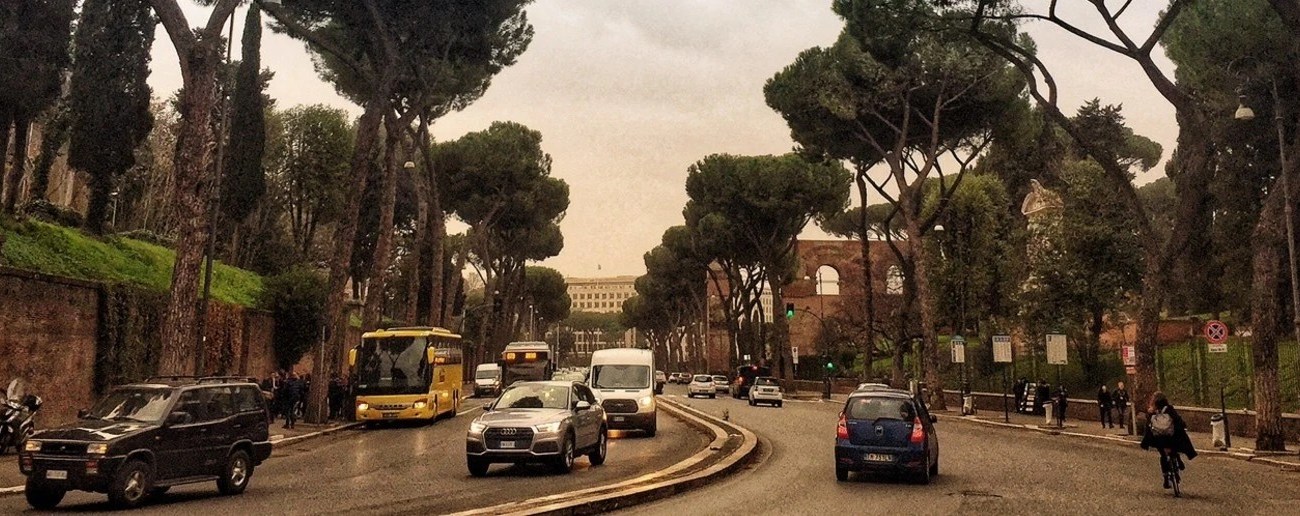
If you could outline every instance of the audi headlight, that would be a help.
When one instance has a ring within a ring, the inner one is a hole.
[[[108,443],[97,443],[89,445],[87,449],[87,453],[91,455],[102,455],[107,454],[108,450]]]
[[[357,406],[357,411],[361,412],[366,411],[370,408],[369,407],[368,403],[358,403]]]
[[[538,433],[554,433],[558,432],[562,424],[561,422],[554,422],[536,425],[532,428]]]
[[[414,409],[421,410],[427,407],[427,402],[423,400],[418,401],[414,402],[413,407]]]
[[[469,434],[481,434],[487,429],[487,425],[479,421],[475,421],[470,424],[469,430]]]
[[[642,407],[649,407],[653,406],[653,401],[654,401],[652,396],[646,396],[639,399],[639,402]]]
[[[40,441],[28,439],[25,443],[24,447],[24,451],[31,452],[36,452],[40,451],[43,443]]]

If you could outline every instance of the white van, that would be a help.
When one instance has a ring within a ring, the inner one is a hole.
[[[609,428],[641,430],[649,437],[653,437],[657,429],[657,406],[654,389],[654,379],[655,363],[651,350],[622,348],[598,350],[592,353],[588,384],[601,400],[606,413]]]
[[[501,370],[499,365],[494,363],[485,363],[477,366],[474,378],[474,393],[475,397],[485,395],[495,396],[499,394],[501,390]]]

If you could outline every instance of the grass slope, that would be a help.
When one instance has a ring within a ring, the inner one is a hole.
[[[171,249],[145,242],[121,237],[108,237],[102,240],[91,237],[77,230],[32,220],[24,222],[7,224],[5,245],[0,251],[0,263],[17,268],[31,270],[47,274],[100,282],[129,284],[152,290],[169,291],[175,255]],[[262,278],[253,272],[224,265],[217,261],[212,286],[212,297],[224,302],[253,307],[262,288]]]

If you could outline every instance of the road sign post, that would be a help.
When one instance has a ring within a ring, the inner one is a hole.
[[[1047,360],[1049,365],[1055,365],[1057,369],[1057,387],[1061,390],[1062,367],[1068,363],[1067,342],[1067,337],[1063,334],[1046,334]]]
[[[965,403],[965,397],[969,392],[969,388],[966,373],[965,364],[966,360],[965,355],[965,339],[960,335],[954,335],[950,340],[952,359],[952,363],[960,364],[959,369],[962,386],[961,390],[963,398],[963,407]]]
[[[1228,348],[1227,340],[1230,333],[1228,327],[1224,322],[1217,320],[1208,321],[1203,329],[1207,344],[1207,352],[1212,353],[1228,353]],[[1225,431],[1224,444],[1227,448],[1231,448],[1231,435],[1226,408],[1226,378],[1220,373],[1221,386],[1220,393],[1221,414]]]
[[[1004,364],[1002,368],[1003,376],[1004,422],[1009,422],[1008,395],[1009,388],[1008,371],[1008,364],[1013,363],[1011,340],[1010,335],[996,335],[992,337],[992,343],[994,358],[994,362]]]

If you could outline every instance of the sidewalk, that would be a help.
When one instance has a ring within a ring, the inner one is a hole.
[[[1072,421],[1067,419],[1064,428],[1058,428],[1055,424],[1045,425],[1044,415],[1034,415],[1011,412],[1008,423],[1004,421],[1003,411],[980,411],[974,416],[962,416],[955,409],[938,413],[945,419],[956,419],[994,426],[1022,429],[1052,434],[1111,441],[1126,445],[1137,446],[1141,440],[1141,435],[1129,435],[1119,424],[1114,428],[1103,428],[1100,423],[1093,421]],[[1258,452],[1252,448],[1254,441],[1252,437],[1233,435],[1232,440],[1233,447],[1224,452],[1212,447],[1212,437],[1209,433],[1189,432],[1189,437],[1200,454],[1226,456],[1300,470],[1300,444],[1288,443],[1286,452]]]
[[[282,429],[283,419],[279,419],[270,426],[270,440],[274,446],[288,445],[296,442],[354,427],[359,423],[339,422],[332,422],[328,424],[318,425],[299,423],[292,429]],[[19,472],[17,453],[8,452],[4,455],[0,455],[0,496],[22,491],[13,489],[25,485],[26,477]]]

